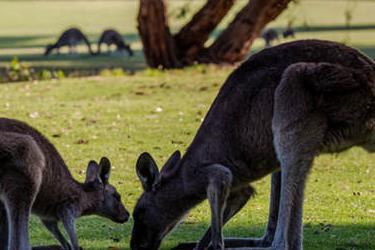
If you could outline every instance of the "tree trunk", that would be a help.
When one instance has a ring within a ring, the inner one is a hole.
[[[212,32],[231,8],[236,0],[209,0],[175,36],[172,36],[168,25],[165,0],[140,0],[140,7],[138,17],[138,29],[143,44],[143,48],[147,63],[150,67],[175,68],[190,65],[196,61],[204,63],[213,63],[217,64],[226,63],[235,63],[243,60],[248,53],[251,46],[263,28],[287,8],[289,2],[294,0],[249,0],[249,3],[239,12],[235,18],[213,43],[210,47],[204,49],[204,45]]]
[[[207,63],[235,63],[243,60],[246,56],[255,39],[259,36],[260,31],[271,21],[275,19],[280,13],[287,8],[288,4],[291,0],[250,0],[248,4],[239,12],[235,18],[229,25],[220,35],[210,47],[200,51],[199,61]]]
[[[194,15],[190,22],[187,23],[175,36],[175,41],[179,51],[180,51],[179,57],[182,58],[185,63],[192,63],[196,58],[197,54],[203,47],[208,38],[211,33],[221,21],[225,16],[231,8],[235,2],[235,0],[208,0],[206,4]]]
[[[158,68],[156,67],[169,68],[177,68],[182,66],[180,62],[177,58],[177,53],[175,43],[173,38],[171,35],[166,16],[166,6],[163,0],[140,0],[140,7],[138,17],[138,28],[140,36],[142,40],[144,53],[146,58],[147,64],[151,67]]]

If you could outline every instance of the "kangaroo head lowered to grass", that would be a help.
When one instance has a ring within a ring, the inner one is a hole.
[[[46,47],[44,55],[47,56],[52,53],[53,50],[57,50],[58,54],[60,50],[60,48],[65,46],[69,47],[69,52],[71,53],[75,52],[76,48],[76,47],[79,43],[83,42],[87,45],[89,53],[94,56],[94,53],[91,47],[91,45],[87,37],[86,36],[80,29],[76,28],[69,28],[62,33],[55,44],[48,44]]]
[[[117,223],[123,223],[128,220],[129,215],[122,203],[120,195],[109,182],[111,165],[109,160],[103,156],[99,164],[94,161],[90,161],[87,168],[86,179],[84,183],[77,182],[72,176],[57,150],[43,135],[23,122],[0,117],[0,250],[29,250],[28,224],[30,211],[38,216],[46,227],[55,237],[59,242],[64,250],[78,250],[79,246],[76,234],[75,222],[76,218],[86,215],[97,215],[108,218]],[[65,238],[58,228],[58,221],[61,221],[70,239],[70,244]]]
[[[164,166],[160,172],[151,156],[147,153],[141,154],[135,167],[144,190],[134,210],[134,224],[131,242],[132,250],[158,249],[162,240],[190,209],[207,198],[211,209],[211,226],[201,240],[197,243],[180,244],[176,249],[205,249],[210,245],[214,249],[243,247],[241,249],[302,249],[302,217],[304,188],[307,176],[315,156],[324,152],[338,152],[356,145],[361,146],[371,152],[375,152],[375,62],[353,49],[333,42],[314,40],[305,40],[288,43],[264,50],[254,55],[231,74],[221,89],[191,144],[182,158],[178,152],[174,153]],[[242,208],[254,192],[249,183],[272,173],[269,221],[263,238],[233,239],[223,239],[222,232],[223,225]]]
[[[104,30],[99,39],[98,44],[98,49],[97,54],[101,54],[101,47],[103,43],[107,45],[108,50],[110,53],[110,47],[111,45],[115,45],[117,50],[121,52],[126,50],[127,51],[129,56],[133,56],[134,54],[129,44],[126,43],[120,33],[115,30],[111,29],[106,29],[108,30]]]

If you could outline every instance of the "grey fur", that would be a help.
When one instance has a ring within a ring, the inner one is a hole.
[[[63,160],[53,145],[40,133],[23,122],[4,118],[0,118],[0,243],[0,250],[26,250],[30,249],[28,233],[28,220],[31,212],[39,216],[45,226],[56,238],[65,250],[78,250],[79,246],[76,234],[75,219],[81,216],[94,214],[109,218],[116,222],[122,223],[128,220],[129,214],[123,206],[119,195],[113,186],[108,183],[110,171],[110,163],[108,159],[103,157],[99,164],[94,161],[89,162],[85,183],[80,183],[74,180]],[[56,224],[61,221],[69,237],[70,244],[64,237]]]
[[[134,211],[134,224],[131,242],[132,250],[158,249],[163,238],[182,218],[189,210],[208,197],[212,212],[211,228],[202,239],[196,249],[205,249],[210,243],[217,249],[224,249],[221,233],[221,226],[243,207],[252,192],[248,184],[273,172],[269,222],[265,236],[259,239],[224,239],[224,245],[249,249],[302,249],[302,211],[304,186],[313,158],[321,152],[339,152],[357,144],[374,153],[375,145],[375,62],[353,49],[338,43],[315,40],[304,40],[284,44],[264,50],[254,55],[231,74],[221,89],[191,144],[181,160],[179,153],[174,154],[160,172],[149,154],[142,154],[137,163],[137,171],[145,190],[139,199]],[[238,195],[239,190],[245,190],[249,194]],[[191,244],[179,246],[191,248]]]

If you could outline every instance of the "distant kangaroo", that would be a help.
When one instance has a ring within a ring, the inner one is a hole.
[[[277,30],[273,29],[274,28],[270,28],[263,31],[262,35],[261,35],[265,42],[265,47],[270,47],[275,40],[279,40],[279,36]]]
[[[49,55],[55,48],[59,54],[59,49],[64,46],[68,46],[71,54],[74,52],[76,47],[79,43],[84,42],[87,46],[90,54],[94,54],[91,47],[90,43],[86,36],[84,35],[80,29],[76,28],[70,28],[62,33],[56,43],[47,45],[46,47],[45,56]]]
[[[201,240],[197,243],[180,244],[176,249],[206,249],[210,244],[213,249],[235,248],[248,249],[302,250],[302,219],[304,188],[314,157],[323,152],[340,152],[355,145],[360,146],[371,152],[375,152],[375,65],[374,61],[355,50],[344,45],[328,41],[304,40],[285,44],[262,50],[251,57],[230,75],[222,87],[191,144],[181,160],[178,150],[171,156],[160,172],[151,156],[147,153],[141,154],[136,165],[137,174],[142,184],[144,190],[135,207],[131,246],[133,250],[158,249],[162,240],[178,223],[189,210],[207,198],[211,209],[211,226]],[[233,239],[223,239],[222,226],[243,207],[255,191],[249,184],[265,176],[272,173],[269,221],[263,238]]]
[[[295,38],[295,30],[291,27],[290,26],[288,27],[282,32],[283,38],[289,38],[287,37]]]
[[[102,53],[101,52],[101,46],[104,42],[107,45],[108,49],[109,50],[110,50],[110,46],[113,44],[117,47],[117,51],[119,51],[121,52],[125,50],[128,52],[129,56],[133,56],[133,52],[129,45],[125,43],[121,34],[116,31],[112,29],[106,29],[102,34],[98,42],[98,54]]]
[[[29,250],[28,224],[30,211],[38,216],[46,227],[60,243],[64,250],[78,250],[79,246],[75,226],[75,219],[81,216],[93,214],[108,218],[115,222],[123,223],[128,220],[129,214],[121,202],[121,197],[114,187],[109,182],[111,165],[108,159],[103,157],[99,164],[91,160],[87,168],[85,183],[80,183],[73,178],[64,161],[56,149],[41,133],[24,123],[16,120],[0,118],[0,250]],[[61,221],[70,239],[70,245],[58,228],[58,221]]]

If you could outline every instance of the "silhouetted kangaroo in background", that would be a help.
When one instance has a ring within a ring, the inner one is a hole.
[[[275,40],[279,40],[279,35],[276,29],[270,28],[269,29],[265,29],[261,35],[265,42],[265,47],[270,47]]]
[[[287,37],[295,38],[295,30],[291,27],[289,26],[282,32],[283,38],[289,38]]]
[[[46,227],[55,237],[65,250],[78,250],[79,246],[75,226],[75,219],[81,216],[93,214],[108,218],[115,222],[123,223],[128,220],[129,214],[121,202],[121,197],[114,187],[109,182],[111,165],[108,159],[103,157],[99,164],[91,160],[87,168],[85,183],[80,183],[73,178],[64,161],[54,146],[39,132],[23,122],[4,118],[0,118],[0,250],[29,250],[28,224],[30,211],[38,216]],[[70,239],[70,245],[58,228],[58,221],[61,221]]]
[[[324,152],[339,152],[356,145],[364,148],[370,152],[375,152],[375,66],[374,61],[355,50],[344,45],[328,41],[304,40],[284,44],[263,50],[252,56],[230,75],[222,87],[191,144],[182,159],[178,151],[173,154],[159,172],[155,162],[148,153],[141,154],[135,167],[144,190],[135,207],[131,246],[132,250],[158,249],[162,240],[177,224],[189,210],[207,198],[211,209],[211,226],[199,242],[179,245],[176,249],[206,249],[210,244],[213,249],[235,248],[250,249],[302,249],[302,219],[304,188],[308,174],[315,156]],[[269,219],[263,238],[233,239],[223,239],[222,226],[243,207],[255,191],[249,184],[265,176],[272,173]]]
[[[70,28],[62,33],[56,43],[47,45],[46,47],[45,56],[49,55],[55,48],[59,54],[59,50],[61,47],[68,46],[69,48],[70,53],[76,52],[75,51],[76,47],[79,43],[84,42],[87,46],[90,54],[92,55],[94,54],[91,47],[90,43],[86,36],[84,35],[80,29],[76,28]]]
[[[128,52],[129,56],[133,56],[133,52],[129,45],[125,43],[123,38],[120,33],[119,34],[116,30],[110,29],[106,29],[102,34],[98,42],[98,54],[102,53],[101,52],[101,46],[103,43],[107,45],[109,52],[110,50],[110,46],[114,44],[119,52],[121,52],[125,50]]]

